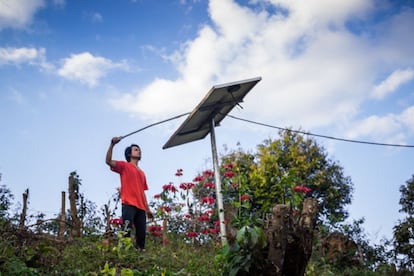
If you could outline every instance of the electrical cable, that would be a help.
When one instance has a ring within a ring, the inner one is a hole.
[[[306,135],[335,140],[347,142],[366,144],[373,145],[384,146],[397,147],[401,147],[414,148],[414,145],[409,145],[395,144],[385,143],[373,142],[357,140],[347,139],[343,138],[339,138],[331,136],[316,134],[308,132],[296,130],[293,130],[285,128],[275,126],[254,121],[237,117],[232,115],[227,115],[227,116],[232,118],[238,120],[254,124],[268,127],[286,131],[290,131]]]
[[[160,121],[146,126],[137,130],[122,136],[120,136],[120,139],[123,139],[131,135],[139,132],[156,125],[170,121],[181,117],[186,115],[190,114],[190,112],[186,112],[188,113],[185,113],[172,117],[171,118]]]
[[[382,146],[395,147],[399,147],[414,148],[414,145],[393,144],[389,143],[385,143],[366,141],[357,140],[341,138],[331,136],[312,133],[298,130],[294,130],[280,127],[268,124],[262,123],[247,119],[242,118],[228,114],[227,113],[227,117],[246,122],[271,128],[273,128],[285,131],[291,131],[293,132],[311,136],[340,141],[347,142],[364,144]],[[132,132],[127,134],[119,137],[122,139],[151,127],[160,124],[176,119],[189,114],[192,112],[187,112],[161,121],[159,121],[151,124]]]

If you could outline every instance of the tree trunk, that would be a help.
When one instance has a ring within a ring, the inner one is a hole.
[[[312,252],[313,233],[316,221],[317,209],[317,200],[312,198],[308,198],[304,200],[301,214],[299,219],[293,217],[291,210],[288,205],[281,204],[274,207],[272,217],[270,221],[266,232],[268,244],[268,251],[267,258],[268,260],[267,275],[272,276],[300,276],[304,275],[306,268]]]
[[[66,213],[65,208],[66,210],[65,204],[65,200],[66,194],[63,190],[61,196],[61,212],[58,237],[61,238],[65,237],[64,236],[66,225]]]
[[[20,216],[19,228],[24,230],[25,224],[27,213],[27,204],[29,192],[29,189],[25,189],[27,190],[23,193],[23,203],[22,212]]]
[[[71,231],[71,236],[75,238],[76,237],[80,237],[81,232],[80,229],[80,221],[78,217],[76,205],[77,194],[77,190],[75,187],[75,180],[73,175],[71,174],[69,177],[69,193],[70,209],[72,222]]]

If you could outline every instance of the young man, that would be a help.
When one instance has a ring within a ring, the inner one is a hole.
[[[125,149],[125,158],[127,162],[123,161],[112,160],[113,147],[122,139],[119,137],[114,137],[112,139],[106,155],[106,162],[110,167],[111,170],[119,174],[120,174],[121,185],[120,190],[120,196],[122,204],[122,219],[128,230],[127,236],[130,236],[131,228],[135,227],[136,247],[143,250],[145,248],[146,228],[146,223],[147,217],[153,220],[153,215],[150,210],[147,201],[145,193],[148,188],[144,172],[139,168],[138,163],[141,159],[141,151],[138,145],[133,144]]]

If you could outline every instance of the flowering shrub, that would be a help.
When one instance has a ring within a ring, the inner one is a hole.
[[[189,241],[203,243],[214,240],[218,240],[218,235],[220,232],[220,225],[216,202],[216,194],[214,172],[210,170],[206,170],[198,175],[190,182],[181,181],[184,175],[183,169],[178,169],[174,175],[178,180],[178,188],[173,182],[163,185],[161,193],[154,195],[153,201],[150,202],[150,206],[156,210],[156,221],[162,221],[164,228],[155,224],[149,227],[150,236],[154,238],[164,236],[164,241],[167,233],[174,233]],[[232,211],[231,223],[236,229],[240,229],[244,226],[261,226],[263,222],[261,217],[253,211],[253,194],[250,190],[246,178],[238,174],[238,168],[230,162],[223,165],[221,169],[223,202],[225,205],[225,209],[231,207]],[[280,183],[293,188],[288,189],[285,198],[289,200],[293,207],[291,212],[296,216],[301,213],[298,208],[303,200],[303,196],[311,192],[311,189],[303,185],[293,186],[290,181],[288,185],[285,183]],[[293,180],[289,178],[284,180]]]
[[[149,203],[152,208],[156,209],[156,220],[162,220],[164,225],[168,225],[167,229],[161,229],[166,233],[172,233],[177,234],[190,241],[196,241],[200,243],[206,242],[216,238],[217,235],[220,231],[216,228],[220,225],[215,223],[217,216],[215,209],[215,186],[211,179],[215,174],[211,171],[206,171],[193,179],[193,182],[181,182],[184,170],[178,169],[175,175],[179,180],[178,190],[172,182],[162,186],[162,192],[154,196],[154,200]],[[162,236],[154,224],[149,227],[150,236],[157,237]]]

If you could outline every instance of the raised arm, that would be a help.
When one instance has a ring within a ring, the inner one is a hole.
[[[106,164],[110,166],[111,167],[115,167],[116,164],[114,160],[112,160],[112,154],[114,145],[118,143],[121,139],[120,137],[113,137],[110,144],[106,154]]]

